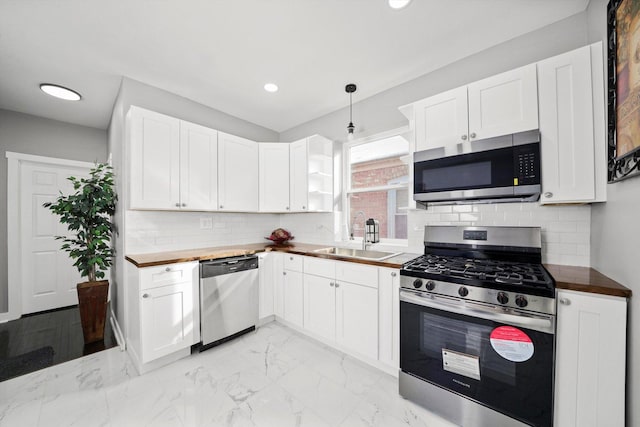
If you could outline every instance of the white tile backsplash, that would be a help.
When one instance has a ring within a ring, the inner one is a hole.
[[[423,210],[408,211],[409,252],[423,252],[424,225],[467,225],[490,226],[540,226],[542,231],[542,240],[543,262],[557,264],[584,266],[589,266],[591,206],[587,205],[565,206],[543,206],[536,203],[505,203],[501,204],[490,204],[451,206],[436,206]]]

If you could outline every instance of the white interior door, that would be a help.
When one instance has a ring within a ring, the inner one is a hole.
[[[23,163],[20,169],[20,241],[21,253],[20,260],[22,304],[22,313],[27,314],[77,304],[76,284],[87,279],[82,279],[67,252],[60,250],[62,242],[54,237],[58,235],[66,235],[68,231],[67,227],[59,222],[59,217],[43,206],[44,202],[53,202],[61,193],[68,194],[73,191],[72,183],[66,179],[70,176],[87,177],[89,170],[85,168],[33,163]]]

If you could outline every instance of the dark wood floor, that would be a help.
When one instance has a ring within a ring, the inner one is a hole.
[[[9,363],[20,359],[22,355],[46,349],[43,353],[47,354],[45,365],[54,365],[78,358],[88,354],[114,347],[117,345],[109,320],[107,319],[105,327],[104,341],[90,344],[85,347],[83,337],[78,306],[72,306],[66,308],[28,315],[16,320],[0,324],[0,366],[4,372],[0,372],[0,380],[7,379],[28,373],[24,372],[26,363]],[[43,368],[35,362],[34,371]],[[53,357],[49,355],[53,349]]]

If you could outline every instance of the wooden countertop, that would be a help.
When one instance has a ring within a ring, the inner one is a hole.
[[[313,251],[331,246],[302,243],[297,243],[285,245],[275,245],[267,243],[247,244],[163,252],[143,254],[128,255],[124,258],[139,268],[175,263],[216,259],[274,251],[292,253],[307,256],[346,261],[390,268],[401,268],[404,263],[422,254],[404,253],[382,261],[374,261],[363,259],[337,256]],[[632,291],[594,269],[586,267],[581,267],[545,264],[546,268],[556,281],[556,288],[628,298],[632,297]]]
[[[139,268],[153,266],[183,262],[217,259],[229,257],[255,254],[261,252],[275,251],[291,253],[328,259],[333,259],[391,268],[401,268],[402,264],[420,255],[411,253],[403,253],[382,261],[373,261],[364,259],[345,257],[319,253],[314,251],[332,246],[300,243],[285,245],[275,245],[267,243],[248,244],[174,251],[128,255],[124,258]]]
[[[556,288],[584,292],[629,298],[632,296],[632,291],[629,289],[592,268],[586,267],[567,266],[561,265],[545,264],[544,266],[554,278],[556,282]]]

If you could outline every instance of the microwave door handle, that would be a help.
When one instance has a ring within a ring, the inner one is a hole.
[[[507,324],[514,326],[518,326],[552,334],[554,333],[554,323],[552,318],[539,316],[527,315],[518,315],[507,313],[501,313],[479,304],[469,301],[446,298],[434,295],[429,295],[429,297],[425,297],[401,290],[400,293],[400,301],[408,302],[422,306],[455,313],[468,316],[475,317]]]

